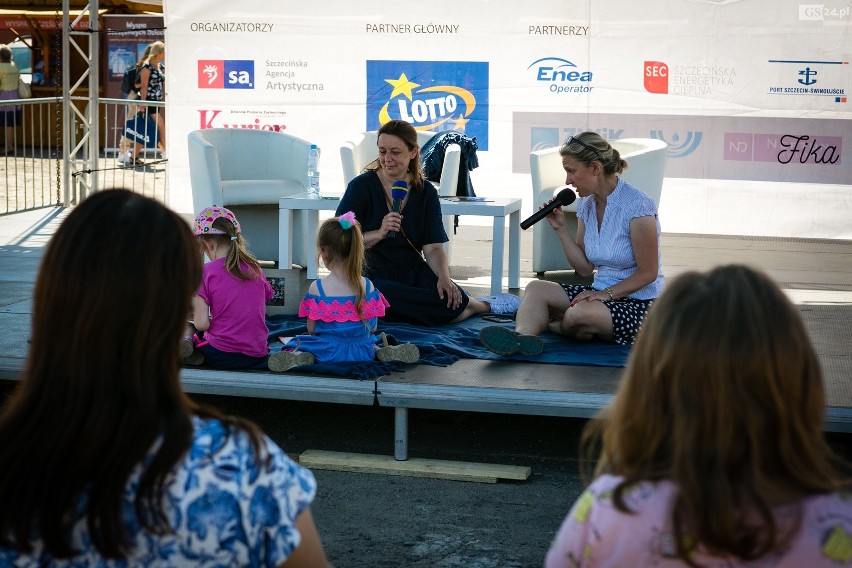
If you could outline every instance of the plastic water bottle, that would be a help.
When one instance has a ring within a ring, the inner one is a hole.
[[[309,151],[308,156],[307,190],[309,198],[320,198],[319,172],[318,168],[319,156],[319,151],[316,144],[312,144]]]

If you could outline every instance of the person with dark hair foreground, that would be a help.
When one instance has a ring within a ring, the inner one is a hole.
[[[253,424],[195,404],[183,393],[179,380],[179,341],[201,278],[200,249],[186,222],[153,199],[116,189],[97,192],[74,208],[49,242],[35,287],[31,347],[21,381],[0,414],[0,566],[85,566],[108,565],[159,566],[328,566],[309,508],[317,487],[312,473],[293,462]]]
[[[544,347],[539,335],[546,331],[580,341],[599,340],[625,345],[632,344],[648,309],[663,288],[663,276],[660,258],[660,227],[656,205],[652,198],[619,177],[628,164],[606,140],[595,132],[585,132],[568,138],[559,150],[566,173],[566,184],[574,186],[579,196],[577,210],[578,226],[576,238],[571,234],[561,207],[554,208],[545,218],[560,240],[565,256],[578,275],[595,277],[591,286],[564,284],[542,280],[533,280],[525,288],[523,300],[517,312],[514,331],[504,326],[489,326],[480,331],[480,340],[486,348],[501,355],[538,355]]]
[[[366,260],[364,273],[387,299],[390,305],[383,319],[390,321],[399,321],[427,326],[442,325],[461,321],[476,314],[493,313],[497,314],[514,313],[520,303],[520,297],[510,294],[476,298],[470,296],[450,278],[448,260],[442,244],[449,241],[443,226],[439,198],[435,187],[423,177],[420,151],[415,128],[404,120],[390,120],[378,130],[378,158],[366,167],[366,172],[356,177],[349,183],[336,211],[337,217],[352,210],[361,225],[366,249]],[[404,182],[409,189],[398,212],[393,206],[393,189],[395,182]]]
[[[777,285],[765,275],[747,267],[734,265],[716,268],[707,273],[685,273],[670,284],[650,310],[634,346],[625,373],[612,405],[587,425],[582,438],[586,455],[599,451],[595,480],[571,508],[547,556],[546,567],[632,566],[730,568],[744,566],[812,568],[849,565],[852,528],[852,500],[847,492],[850,483],[837,472],[847,467],[832,452],[822,434],[825,406],[825,393],[820,366],[799,313]]]

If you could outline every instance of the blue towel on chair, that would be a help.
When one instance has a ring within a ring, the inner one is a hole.
[[[541,336],[544,346],[543,354],[535,356],[514,355],[506,357],[489,352],[478,340],[479,332],[484,326],[503,325],[512,330],[513,324],[497,324],[484,320],[480,317],[473,317],[462,322],[443,326],[425,327],[402,323],[392,323],[379,320],[378,331],[387,333],[390,342],[411,343],[419,347],[421,355],[420,364],[446,366],[461,358],[524,361],[553,364],[624,367],[631,347],[601,342],[577,342],[547,332]],[[346,363],[330,365],[315,365],[299,368],[306,371],[364,379],[368,379],[404,370],[402,362],[372,362]],[[266,320],[270,331],[269,341],[273,351],[279,350],[281,346],[278,336],[290,336],[307,333],[304,320],[293,316],[271,316]]]

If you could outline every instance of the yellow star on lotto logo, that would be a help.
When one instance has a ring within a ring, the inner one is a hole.
[[[420,86],[420,85],[409,80],[404,72],[403,72],[397,80],[389,79],[384,80],[394,88],[390,96],[391,99],[400,94],[405,95],[410,100],[412,100],[412,90]]]

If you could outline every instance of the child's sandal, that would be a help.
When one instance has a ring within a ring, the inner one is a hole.
[[[419,361],[420,357],[419,349],[414,345],[409,343],[396,345],[389,345],[386,334],[382,331],[381,336],[384,346],[376,350],[376,358],[380,361],[384,362],[391,361],[397,361],[410,364]]]
[[[277,372],[284,372],[296,367],[310,365],[314,364],[315,360],[314,356],[310,353],[297,351],[280,351],[271,355],[268,359],[267,366],[270,371]]]

